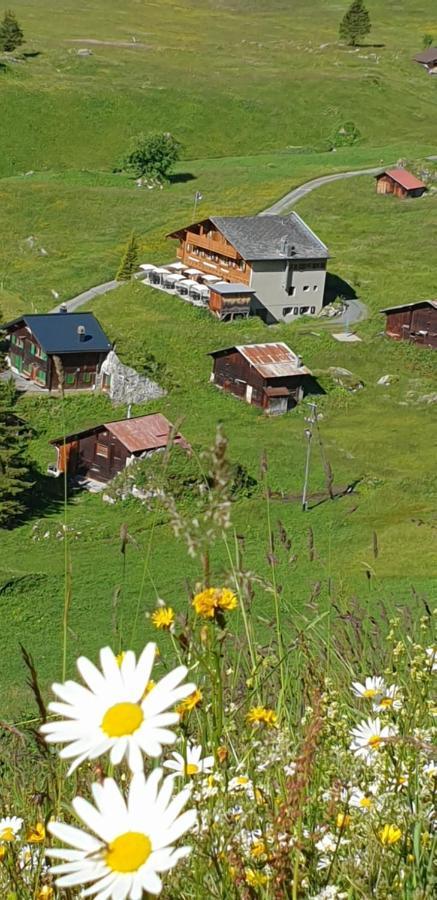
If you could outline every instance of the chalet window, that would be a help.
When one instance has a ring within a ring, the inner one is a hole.
[[[309,285],[304,285],[303,287],[303,291],[306,292],[308,292],[310,288],[309,289]]]
[[[187,242],[186,249],[189,253],[192,249],[192,245],[188,243]]]
[[[294,307],[293,310],[293,315],[298,315],[299,311],[298,307]]]
[[[47,354],[38,346],[36,346],[35,351],[35,355],[39,358],[44,361],[47,360]]]
[[[35,354],[36,356],[36,350],[37,350],[36,346],[32,343],[31,342],[29,346],[30,352],[30,354],[34,356]]]
[[[92,374],[89,372],[83,372],[82,375],[82,379],[83,383],[90,383],[92,379]]]
[[[11,354],[11,360],[12,366],[18,370],[19,371],[21,371],[23,363],[23,361],[21,357],[15,354]]]
[[[283,316],[286,316],[291,314],[293,310],[293,308],[291,307],[284,307],[282,312]]]
[[[314,285],[313,287],[313,291],[316,292],[318,291],[318,285]]]
[[[316,311],[316,307],[315,306],[311,306],[310,311],[311,314],[315,314]]]
[[[289,296],[293,296],[295,294],[295,290],[296,290],[295,286],[290,285],[287,289],[286,292]]]
[[[109,447],[99,442],[97,442],[96,447],[96,456],[100,456],[106,458],[110,457],[109,456]]]
[[[40,369],[37,373],[36,378],[38,382],[45,385],[46,383],[46,372]]]
[[[65,373],[65,384],[70,384],[70,385],[75,383],[75,373]]]

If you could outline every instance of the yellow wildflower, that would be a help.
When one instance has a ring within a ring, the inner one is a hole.
[[[28,829],[26,838],[29,843],[40,843],[44,841],[46,836],[46,831],[43,823],[37,822],[35,826],[31,827]]]
[[[238,601],[236,596],[229,588],[208,588],[203,591],[195,595],[192,601],[193,608],[198,616],[211,619],[219,612],[228,612],[236,609],[238,605]]]
[[[250,850],[250,854],[254,859],[258,859],[266,854],[266,846],[263,840],[259,840],[255,841]]]
[[[217,755],[218,761],[222,764],[226,761],[229,755],[228,747],[224,746],[219,746],[217,750]]]
[[[269,727],[275,727],[277,723],[277,716],[274,710],[261,706],[256,707],[252,707],[246,715],[246,719],[249,724],[255,725],[263,724]]]
[[[174,623],[175,615],[174,610],[170,607],[160,607],[152,614],[151,619],[153,624],[157,629],[164,630],[169,630]]]
[[[341,813],[337,814],[336,823],[337,828],[342,829],[343,829],[349,826],[351,822],[351,816],[347,814]]]
[[[54,888],[48,885],[44,885],[37,893],[37,900],[54,900]]]
[[[3,859],[6,854],[6,848],[2,845],[0,845],[0,861]]]
[[[182,717],[187,713],[192,711],[202,700],[202,695],[201,691],[197,688],[193,693],[186,698],[179,704],[176,707],[176,712]]]
[[[386,824],[379,832],[379,838],[383,846],[389,846],[395,843],[400,840],[402,836],[402,832],[397,826],[393,825]]]
[[[245,879],[246,883],[252,887],[256,888],[265,886],[268,881],[268,877],[263,872],[259,871],[249,868],[245,869]]]

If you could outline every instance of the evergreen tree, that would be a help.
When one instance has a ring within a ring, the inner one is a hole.
[[[138,267],[138,253],[139,247],[137,238],[134,232],[132,232],[121,260],[116,276],[116,281],[129,281]]]
[[[369,13],[364,4],[363,0],[353,0],[350,6],[340,24],[339,31],[340,39],[355,47],[371,30],[371,25]]]
[[[24,509],[23,494],[30,486],[28,479],[29,471],[26,459],[26,444],[27,430],[23,422],[19,419],[14,410],[15,396],[15,387],[12,379],[8,382],[0,382],[0,527],[11,527]]]
[[[12,52],[24,43],[24,37],[23,32],[16,18],[15,14],[11,11],[6,11],[3,20],[0,25],[0,50],[7,52]]]

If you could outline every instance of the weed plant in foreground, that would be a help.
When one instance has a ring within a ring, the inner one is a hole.
[[[433,682],[437,668],[437,649],[433,641],[433,613],[426,600],[413,623],[402,610],[392,618],[381,608],[379,625],[355,604],[351,613],[312,608],[312,619],[297,612],[291,628],[283,629],[283,595],[292,595],[292,584],[277,585],[273,529],[268,536],[271,577],[267,580],[245,569],[240,539],[233,535],[226,446],[220,434],[210,456],[207,500],[194,518],[182,515],[172,497],[162,497],[174,528],[199,566],[199,581],[190,588],[185,615],[176,615],[169,598],[159,600],[152,618],[161,650],[151,641],[136,658],[122,624],[114,620],[114,647],[101,649],[99,664],[81,656],[76,662],[80,680],[66,676],[52,688],[57,699],[47,704],[38,687],[37,668],[27,654],[29,681],[38,705],[38,716],[29,723],[3,723],[1,752],[0,895],[8,900],[73,900],[91,895],[103,900],[138,900],[155,895],[186,900],[209,898],[314,898],[430,898],[435,896],[435,798],[437,775]],[[269,642],[259,642],[254,594],[274,600]],[[212,559],[216,542],[223,541],[229,556],[229,570],[222,584],[214,581]]]

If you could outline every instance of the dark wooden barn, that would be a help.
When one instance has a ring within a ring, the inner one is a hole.
[[[179,433],[174,433],[172,424],[162,415],[158,413],[98,425],[78,433],[69,435],[65,438],[54,439],[50,443],[55,446],[57,453],[56,474],[66,472],[71,476],[79,476],[106,483],[121,472],[125,467],[136,459],[144,458],[166,448],[170,442],[188,449],[189,445]]]
[[[425,50],[419,53],[414,57],[414,61],[418,63],[423,66],[430,75],[437,75],[437,47],[430,47]]]
[[[384,309],[382,311],[386,316],[386,333],[389,337],[399,340],[407,340],[426,347],[437,348],[437,301],[423,300]]]
[[[235,395],[250,404],[260,407],[270,414],[281,414],[294,407],[303,397],[312,378],[311,373],[285,343],[270,343],[228,347],[211,353],[213,360],[213,369],[210,381],[218,387]]]
[[[376,176],[376,189],[378,194],[393,194],[398,197],[403,198],[413,198],[422,196],[427,189],[425,184],[405,169],[401,168],[392,168],[384,171]]]
[[[40,388],[50,391],[59,389],[60,383],[59,375],[63,376],[63,385],[65,390],[93,390],[101,386],[100,373],[102,363],[113,346],[92,313],[77,313],[59,312],[50,314],[37,314],[25,315],[1,327],[8,342],[8,361],[11,369],[25,378],[34,381]]]

